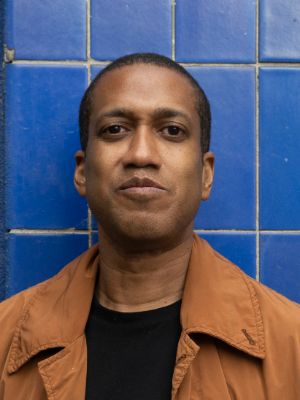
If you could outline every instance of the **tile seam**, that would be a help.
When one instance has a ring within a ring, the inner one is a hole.
[[[268,62],[258,62],[256,63],[218,63],[184,62],[177,62],[184,67],[226,67],[230,68],[237,67],[248,68],[257,66],[263,68],[271,67],[274,68],[287,68],[300,67],[300,62],[296,63],[290,62],[280,62],[276,63]],[[89,59],[81,61],[79,60],[43,60],[39,59],[35,60],[22,59],[14,60],[13,64],[36,65],[72,65],[85,66],[89,65],[102,66],[108,65],[112,60],[102,61],[93,60],[90,56]],[[175,53],[175,47],[174,50]]]
[[[256,35],[255,39],[256,45],[256,50],[255,81],[255,146],[256,150],[255,155],[255,165],[256,187],[256,249],[256,280],[259,281],[260,279],[260,222],[259,218],[260,216],[260,208],[259,195],[260,197],[259,188],[260,184],[259,177],[260,173],[259,168],[259,147],[260,143],[259,136],[259,77],[259,21],[260,15],[259,10],[260,4],[258,0],[256,2]]]
[[[91,0],[87,0],[86,7],[86,24],[87,28],[86,30],[87,38],[86,42],[87,48],[87,61],[88,81],[88,85],[90,85],[91,81],[91,22],[90,24],[91,18]],[[88,224],[88,247],[90,248],[92,245],[92,214],[90,209],[88,205],[87,204]]]
[[[31,235],[48,234],[90,234],[97,233],[97,229],[36,229],[14,228],[7,231],[7,234],[27,234]],[[195,229],[194,232],[197,233],[218,233],[223,234],[221,233],[228,234],[256,234],[256,229],[251,230],[223,229]],[[274,235],[279,234],[293,234],[297,235],[300,234],[300,230],[260,230],[260,234],[270,234]]]
[[[194,232],[197,233],[214,233],[235,234],[257,234],[257,230],[255,229],[251,230],[223,229],[195,229]],[[269,234],[274,235],[281,234],[285,235],[289,234],[293,234],[297,235],[300,234],[300,230],[283,230],[277,229],[279,230],[259,230],[259,234]]]
[[[79,230],[71,229],[67,230],[61,229],[63,230],[55,229],[12,229],[8,231],[8,234],[24,234],[33,235],[52,234],[56,235],[61,234],[66,234],[70,235],[75,234],[88,234],[90,230]]]
[[[176,16],[175,12],[176,4],[176,0],[171,0],[171,48],[172,46],[171,55],[172,53],[171,57],[175,62],[176,56],[176,48],[175,37],[175,33],[176,25],[175,27],[176,22],[175,20]]]
[[[87,60],[82,61],[78,60],[70,61],[72,60],[33,60],[19,59],[13,61],[13,64],[36,65],[34,64],[41,65],[67,65],[82,66],[86,66],[87,64]]]
[[[255,229],[243,229],[195,229],[194,232],[199,233],[199,232],[210,233],[228,233],[226,234],[235,233],[239,233],[244,234],[242,233],[256,234],[257,230]],[[267,229],[258,231],[262,234],[300,234],[300,228],[299,230],[295,230],[287,229],[286,230],[280,229]]]
[[[196,233],[217,233],[233,234],[239,233],[240,234],[254,234],[257,232],[254,230],[237,230],[231,229],[233,230],[217,229],[197,229],[193,231]]]

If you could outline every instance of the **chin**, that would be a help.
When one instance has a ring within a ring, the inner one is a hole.
[[[171,247],[180,240],[184,229],[178,229],[178,227],[168,223],[161,218],[159,222],[153,219],[150,221],[143,221],[143,222],[135,220],[123,225],[119,225],[117,230],[113,233],[117,234],[119,241],[126,245],[127,248],[131,248],[134,250],[143,251],[149,251],[162,250]]]
[[[140,224],[136,221],[120,228],[120,232],[122,232],[123,236],[130,238],[135,241],[153,241],[162,239],[164,237],[168,236],[168,231],[167,233],[165,227],[157,225],[152,222]]]
[[[157,249],[160,250],[172,247],[182,240],[188,234],[192,231],[193,223],[192,225],[193,216],[189,215],[183,215],[179,217],[179,213],[165,212],[140,213],[128,214],[117,212],[118,213],[103,214],[96,219],[100,222],[100,228],[114,243],[118,243],[123,246],[134,251],[153,250]]]

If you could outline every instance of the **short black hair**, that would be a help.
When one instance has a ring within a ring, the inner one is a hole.
[[[133,53],[135,54],[126,55],[115,60],[98,73],[85,92],[81,101],[79,115],[80,141],[82,149],[85,152],[88,141],[88,135],[90,118],[92,106],[93,92],[95,87],[100,79],[107,73],[116,69],[137,64],[147,64],[167,68],[175,71],[186,77],[195,90],[196,98],[196,106],[200,119],[201,145],[201,150],[203,154],[209,151],[210,141],[211,119],[211,115],[209,102],[202,88],[189,72],[176,62],[165,56],[154,53]]]

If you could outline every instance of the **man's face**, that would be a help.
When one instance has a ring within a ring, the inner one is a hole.
[[[181,240],[191,232],[194,218],[201,200],[209,196],[213,174],[213,156],[211,152],[202,156],[200,144],[200,126],[194,89],[187,79],[175,71],[161,67],[143,64],[138,64],[113,70],[102,77],[94,89],[90,122],[88,143],[86,153],[80,152],[76,154],[77,165],[75,175],[75,185],[80,194],[86,197],[89,205],[100,226],[100,230],[112,239],[141,246],[146,243],[150,246],[156,244],[160,246]]]

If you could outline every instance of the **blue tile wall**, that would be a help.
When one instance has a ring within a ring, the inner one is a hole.
[[[300,61],[300,2],[297,0],[261,0],[260,3],[260,57],[261,61]]]
[[[80,98],[86,86],[87,75],[86,68],[82,66],[32,65],[8,65],[6,73],[7,85],[7,110],[6,114],[7,122],[7,228],[87,228],[87,209],[85,203],[76,193],[72,181],[74,166],[74,153],[79,147],[79,138],[77,116]]]
[[[74,152],[79,148],[77,114],[80,99],[91,78],[110,61],[128,52],[153,51],[170,56],[187,68],[207,92],[212,108],[212,149],[216,155],[215,183],[210,200],[202,204],[195,221],[195,231],[247,273],[295,300],[300,301],[298,252],[300,232],[300,178],[299,174],[300,82],[300,8],[298,0],[230,0],[226,1],[182,0],[125,0],[54,0],[50,2],[6,0],[5,29],[5,44],[11,51],[5,53],[6,94],[5,123],[5,168],[2,172],[6,177],[5,201],[1,214],[6,216],[2,236],[6,235],[6,252],[0,275],[0,297],[8,296],[52,275],[67,261],[97,241],[96,225],[84,202],[73,189]]]
[[[92,57],[98,60],[108,60],[113,59],[125,54],[136,52],[156,52],[171,56],[171,0],[150,1],[130,0],[95,0],[91,2],[91,35],[92,45],[91,47]]]
[[[251,68],[188,68],[189,72],[194,76],[203,88],[211,102],[212,118],[212,149],[217,155],[215,163],[215,182],[211,197],[208,202],[202,204],[196,218],[195,229],[255,229],[255,71]]]
[[[47,279],[56,273],[66,264],[87,249],[88,239],[87,234],[71,234],[53,235],[49,234],[39,235],[13,234],[9,234],[7,239],[8,253],[10,264],[7,286],[7,296],[15,294],[15,293],[43,280]]]
[[[97,231],[93,231],[92,234],[92,244],[95,244],[99,242],[99,238],[98,233]]]
[[[260,183],[261,206],[260,211],[261,215],[260,220],[262,229],[298,229],[300,225],[300,166],[299,162],[300,146],[300,120],[299,116],[300,104],[300,68],[263,68],[260,73],[260,149],[261,153],[260,158],[261,172]]]
[[[208,241],[211,246],[225,257],[240,267],[245,272],[250,276],[254,278],[256,277],[256,239],[255,234],[221,233],[203,233],[198,235]]]
[[[15,56],[18,59],[41,60],[82,60],[86,58],[86,0],[55,0],[49,1],[29,0],[16,0],[8,1],[6,6],[7,16],[7,27],[6,31],[8,48],[15,48]]]
[[[1,154],[0,161],[0,300],[5,297],[5,289],[6,275],[7,271],[3,267],[6,261],[5,256],[5,189],[5,162],[4,151],[5,147],[4,136],[4,108],[3,110],[5,88],[4,71],[4,54],[2,50],[0,53],[0,132],[2,133],[0,136],[0,150]],[[4,4],[0,2],[0,45],[3,50],[4,46],[4,30],[5,16]]]
[[[273,288],[282,294],[300,303],[300,260],[299,256],[300,242],[300,234],[281,234],[263,234],[261,238],[261,281],[265,284]]]
[[[230,62],[234,63],[243,62],[255,62],[255,25],[256,5],[254,1],[244,0],[215,0],[212,2],[205,0],[176,0],[176,57],[179,61],[192,62]]]

